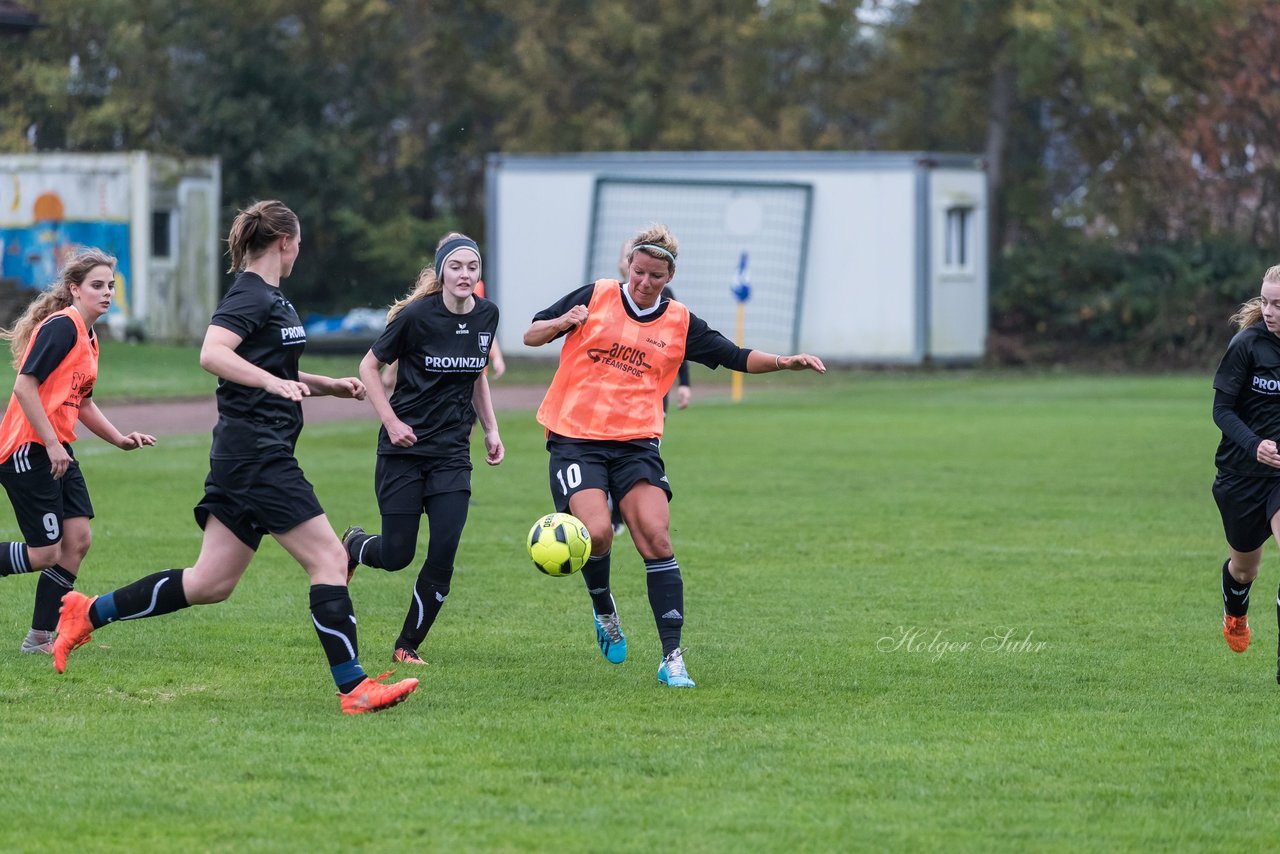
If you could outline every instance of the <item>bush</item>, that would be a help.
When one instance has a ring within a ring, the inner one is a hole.
[[[1238,305],[1256,294],[1264,271],[1280,259],[1280,254],[1235,238],[1215,237],[1193,244],[1163,245],[1125,249],[1112,242],[1064,232],[1049,240],[1011,250],[998,262],[992,278],[990,359],[997,362],[1062,363],[1155,369],[1201,368],[1215,364],[1233,331],[1227,320]]]

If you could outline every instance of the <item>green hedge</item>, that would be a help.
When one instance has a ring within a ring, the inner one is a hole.
[[[1233,238],[1211,238],[1195,244],[1124,248],[1106,240],[1085,239],[1077,234],[1061,234],[1050,240],[1010,250],[995,266],[992,279],[989,360],[1002,364],[1071,364],[1152,369],[1199,368],[1215,364],[1233,331],[1227,320],[1239,304],[1256,295],[1265,269],[1280,262],[1280,250],[1264,249]]]

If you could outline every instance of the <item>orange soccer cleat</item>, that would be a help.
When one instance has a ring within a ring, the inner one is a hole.
[[[93,628],[88,611],[97,597],[90,598],[73,590],[63,596],[56,636],[53,647],[54,668],[59,673],[65,673],[69,652],[90,641]]]
[[[382,684],[382,680],[391,675],[393,671],[388,671],[375,678],[367,678],[347,694],[339,693],[342,712],[346,714],[356,714],[378,712],[404,701],[419,686],[419,680],[415,678],[406,679],[396,683]]]
[[[1231,650],[1237,653],[1243,653],[1249,646],[1251,634],[1247,615],[1235,616],[1224,614],[1223,623],[1223,634]]]

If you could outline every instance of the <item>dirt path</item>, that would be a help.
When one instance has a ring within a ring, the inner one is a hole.
[[[122,432],[138,431],[161,435],[171,435],[211,431],[216,419],[216,405],[213,396],[202,399],[119,404],[103,403],[100,408]],[[306,398],[303,404],[305,421],[309,424],[349,420],[378,421],[370,403],[327,397]],[[506,386],[495,383],[490,386],[496,410],[533,409],[541,402],[546,386]],[[80,430],[82,437],[93,435]]]

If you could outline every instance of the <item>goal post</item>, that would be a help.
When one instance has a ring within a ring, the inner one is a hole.
[[[732,338],[737,324],[738,304],[733,289],[740,284],[740,261],[746,252],[750,290],[743,325],[745,347],[781,353],[796,352],[812,206],[813,186],[800,183],[650,179],[602,176],[596,179],[588,240],[586,281],[617,277],[621,244],[653,222],[667,224],[679,242],[679,258],[672,286],[679,300],[713,328]]]

